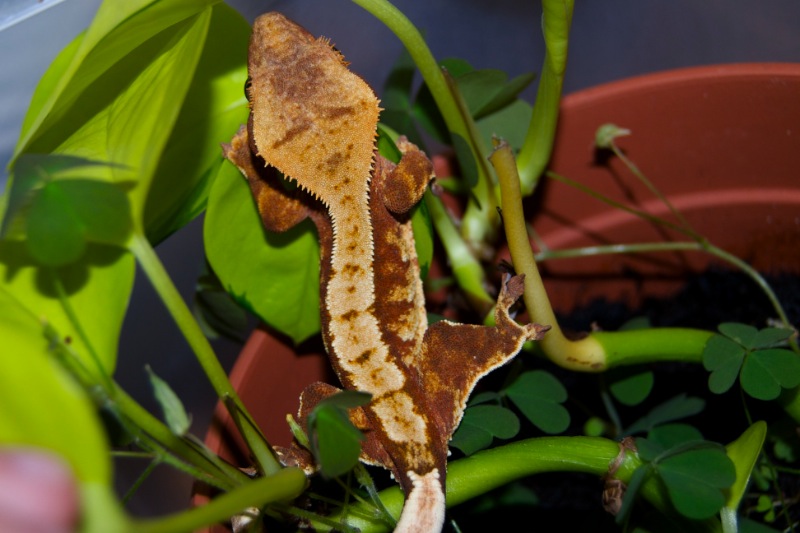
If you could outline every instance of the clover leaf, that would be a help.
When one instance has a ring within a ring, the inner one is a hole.
[[[504,392],[514,404],[533,424],[546,433],[555,434],[563,432],[569,426],[570,420],[569,412],[561,404],[567,400],[567,392],[563,385],[551,374],[545,371],[532,371],[521,374]]]
[[[513,412],[503,406],[480,404],[466,409],[462,420],[450,443],[451,446],[460,450],[466,455],[470,455],[491,445],[493,438],[508,439],[516,436],[520,428],[519,420]]]
[[[760,330],[748,325],[735,323],[723,323],[718,326],[720,333],[710,338],[705,347],[703,354],[703,366],[711,372],[708,383],[711,391],[718,394],[724,393],[731,388],[738,376],[743,389],[752,397],[762,400],[771,400],[777,398],[783,389],[789,389],[800,385],[800,357],[792,351],[776,347],[785,341],[791,335],[791,331],[778,328],[767,328]]]
[[[364,434],[354,426],[348,417],[347,410],[369,403],[371,395],[355,391],[342,391],[319,402],[308,417],[308,432],[311,445],[311,450],[320,466],[321,473],[328,478],[337,477],[347,472],[357,464],[361,449],[361,442],[364,438]]]

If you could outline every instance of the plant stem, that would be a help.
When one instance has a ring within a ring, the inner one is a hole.
[[[246,475],[213,454],[206,455],[199,452],[182,438],[176,435],[163,423],[145,409],[122,389],[116,386],[113,402],[116,409],[135,426],[150,436],[157,442],[188,463],[217,478],[220,482],[232,487],[249,479]],[[224,476],[215,475],[216,470]]]
[[[290,500],[298,496],[305,488],[307,480],[305,474],[299,468],[286,468],[278,471],[272,476],[256,479],[214,499],[206,505],[160,519],[137,521],[132,526],[130,531],[140,533],[170,533],[191,532],[208,525],[222,522],[250,507],[261,507],[268,504]]]
[[[666,196],[664,195],[638,167],[632,160],[628,158],[612,139],[610,143],[610,148],[613,152],[627,167],[631,173],[635,176],[668,208],[675,218],[679,221],[681,225],[695,235],[698,240],[702,239],[699,234],[695,231],[680,211],[676,209]]]
[[[387,26],[399,39],[408,51],[427,85],[454,141],[461,142],[467,146],[473,161],[461,161],[462,165],[474,164],[477,168],[477,183],[473,185],[472,192],[477,197],[479,205],[467,208],[471,215],[462,222],[462,233],[471,246],[478,246],[495,231],[490,222],[495,215],[491,207],[496,202],[490,196],[493,186],[484,166],[481,164],[478,147],[474,143],[470,134],[472,118],[460,109],[440,67],[417,28],[410,22],[408,18],[387,0],[353,0],[353,2],[366,10]],[[461,153],[460,158],[466,157],[466,153]],[[470,198],[470,204],[474,204],[474,200]]]
[[[487,315],[494,304],[494,300],[487,293],[484,286],[484,270],[459,233],[440,198],[427,191],[424,196],[424,200],[434,226],[441,240],[447,254],[454,275],[459,285],[464,292],[472,307],[483,316]]]
[[[566,338],[559,326],[542,281],[527,234],[517,167],[511,149],[507,143],[501,142],[490,157],[490,161],[495,168],[500,183],[502,212],[506,236],[515,271],[525,275],[525,286],[523,298],[531,320],[552,327],[538,343],[546,355],[554,362],[565,368],[576,370],[603,370],[607,365],[607,355],[601,344],[590,335],[578,341],[571,341]]]
[[[518,166],[521,179],[523,194],[527,196],[532,193],[551,156],[557,123],[559,107],[568,52],[569,33],[573,12],[574,0],[542,0],[543,14],[542,25],[546,48],[536,99],[528,131],[518,157]]]
[[[606,369],[619,366],[646,363],[676,361],[695,363],[701,363],[703,350],[707,341],[714,333],[709,331],[690,328],[648,328],[637,330],[615,331],[606,332],[600,331],[594,332],[590,335],[603,349],[607,357],[606,364]]]
[[[186,339],[220,399],[230,398],[236,405],[242,415],[252,419],[228,379],[208,340],[195,320],[192,313],[184,301],[152,247],[143,234],[136,232],[131,241],[130,248],[147,276]],[[265,475],[274,473],[282,467],[271,454],[261,454],[257,459]]]
[[[100,382],[105,389],[110,391],[114,389],[112,381],[92,343],[85,331],[80,321],[71,304],[57,271],[51,268],[50,275],[54,286],[61,306],[78,335],[81,341],[85,346],[96,369],[94,379]]]
[[[451,507],[469,500],[512,481],[535,474],[549,472],[582,472],[594,474],[600,477],[606,474],[611,463],[621,451],[617,442],[608,439],[593,437],[544,437],[520,441],[479,452],[469,457],[448,464],[447,483],[447,506]],[[350,507],[346,514],[335,514],[329,518],[359,529],[362,533],[387,531],[387,525],[373,511],[371,507],[357,504]],[[395,487],[379,493],[382,500],[394,517],[399,516],[403,503],[403,497],[399,488]],[[641,462],[635,455],[627,454],[615,477],[626,482]],[[656,489],[643,492],[652,501],[664,503],[662,495]],[[318,531],[330,531],[323,524],[313,524]]]

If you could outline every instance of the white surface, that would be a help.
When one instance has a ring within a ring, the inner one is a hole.
[[[0,189],[4,189],[8,162],[13,152],[25,112],[38,81],[58,52],[89,24],[101,0],[64,0],[41,2],[34,0],[5,0],[0,6],[0,26],[5,19],[8,23],[0,31],[0,117]]]

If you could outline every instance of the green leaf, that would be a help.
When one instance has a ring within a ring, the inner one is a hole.
[[[702,411],[705,406],[705,401],[697,397],[687,397],[686,394],[680,394],[653,408],[649,413],[632,424],[624,433],[628,435],[644,431],[648,431],[658,425],[694,415]]]
[[[175,435],[182,436],[186,434],[189,428],[191,421],[180,399],[171,388],[168,383],[155,374],[148,364],[146,369],[155,397],[159,404],[162,410],[166,424]]]
[[[753,348],[758,349],[771,348],[786,341],[793,334],[792,330],[781,328],[764,328],[758,332],[753,342]]]
[[[181,109],[204,45],[212,10],[197,7],[203,2],[188,6],[178,1],[159,3],[134,15],[118,28],[114,29],[87,58],[85,68],[93,71],[86,74],[95,82],[89,84],[76,81],[75,90],[81,89],[68,104],[60,98],[57,105],[25,148],[26,152],[78,154],[89,159],[114,162],[114,166],[106,167],[103,176],[92,176],[99,180],[118,183],[129,182],[137,184],[128,193],[136,229],[142,228],[145,207],[155,171]],[[180,175],[169,175],[168,179],[169,197],[183,200],[186,189],[193,190],[194,184],[180,179]],[[137,25],[151,23],[166,30],[152,35]],[[153,21],[153,14],[174,22],[165,27],[162,20]],[[128,53],[117,57],[117,44]],[[102,72],[93,72],[101,64],[105,66]],[[136,41],[137,45],[130,49],[128,41]],[[82,65],[77,74],[86,71]],[[151,35],[144,39],[140,34]]]
[[[435,245],[433,224],[427,207],[425,202],[420,202],[412,209],[411,218],[411,222],[417,256],[420,269],[420,278],[424,280],[427,276],[430,267],[433,260],[434,246]]]
[[[723,323],[718,326],[718,330],[724,335],[748,349],[752,349],[758,333],[758,331],[755,327],[739,323]]]
[[[694,427],[686,424],[676,424],[665,424],[652,429],[648,434],[647,441],[658,443],[662,448],[666,450],[689,442],[702,441],[703,437],[700,431]]]
[[[735,482],[736,474],[732,461],[720,450],[706,448],[693,450],[671,456],[658,463],[657,470],[666,487],[671,500],[680,513],[692,519],[703,519],[711,517],[719,511],[725,503],[725,496],[722,489],[727,489]]]
[[[533,109],[531,105],[522,100],[517,100],[502,109],[477,121],[478,131],[486,146],[491,146],[493,137],[498,136],[507,142],[513,149],[518,150],[524,142],[530,122]]]
[[[654,375],[652,371],[639,368],[623,367],[622,368],[614,369],[607,373],[607,378],[610,382],[609,389],[613,396],[620,402],[625,405],[633,406],[638,404],[645,400],[651,391],[654,383]]]
[[[89,341],[108,375],[112,375],[115,365],[120,331],[133,285],[135,265],[132,255],[117,248],[95,244],[89,244],[85,253],[79,261],[58,269],[41,268],[30,255],[24,242],[0,241],[0,276],[3,280],[3,289],[11,295],[33,315],[44,319],[64,336],[69,338],[76,354],[87,368],[96,372],[95,361],[89,356],[89,350],[59,298],[54,283],[56,279],[63,285],[68,301]]]
[[[449,130],[427,85],[423,84],[419,90],[412,106],[411,113],[418,124],[438,142],[446,144],[450,144],[451,142]]]
[[[484,403],[492,403],[499,404],[502,398],[502,395],[496,392],[492,391],[484,391],[470,396],[468,404],[470,406],[478,405]]]
[[[767,433],[767,426],[765,422],[759,421],[751,425],[741,436],[726,447],[727,454],[733,463],[736,474],[736,478],[728,493],[726,505],[729,509],[736,510],[745,494],[750,477],[760,455]]]
[[[636,438],[635,441],[639,457],[644,461],[649,462],[655,461],[658,457],[664,453],[666,449],[661,443],[654,439],[646,438]]]
[[[316,233],[311,222],[305,222],[282,234],[265,232],[247,182],[233,165],[225,163],[220,168],[211,191],[204,223],[204,239],[208,261],[226,289],[240,305],[252,312],[264,322],[292,338],[295,343],[301,342],[320,331],[319,298],[319,248]]]
[[[203,329],[207,337],[211,339],[216,339],[222,336],[241,343],[245,341],[249,329],[248,314],[242,307],[235,302],[207,264],[206,269],[199,279],[197,284],[193,309],[193,314]]]
[[[520,427],[518,417],[511,411],[501,406],[481,404],[476,406],[467,408],[459,426],[450,442],[450,446],[460,449],[466,455],[470,455],[491,445],[493,438],[508,439],[516,436]]]
[[[411,99],[412,86],[416,67],[409,52],[404,48],[394,65],[384,85],[380,104],[384,108],[380,117],[381,123],[396,131],[403,132],[413,144],[423,147],[422,139],[415,124],[414,111]]]
[[[772,400],[779,396],[782,388],[793,388],[800,384],[800,357],[792,351],[781,349],[766,349],[752,352],[746,359],[741,372],[741,382],[744,389],[749,395],[761,400]]]
[[[703,352],[703,366],[711,372],[708,383],[711,391],[717,394],[722,394],[731,388],[739,374],[746,352],[742,346],[727,337],[720,335],[714,335],[707,342]]]
[[[570,418],[568,411],[560,404],[567,400],[567,391],[559,381],[550,373],[543,371],[532,371],[521,374],[505,391],[510,400],[514,403],[532,423],[546,433],[555,434],[563,432],[569,426]]]
[[[377,147],[380,155],[394,163],[398,163],[403,155],[396,145],[399,134],[395,130],[384,124],[379,124],[377,128]]]
[[[361,442],[364,438],[363,434],[351,423],[347,414],[347,409],[367,404],[371,395],[354,391],[343,391],[320,402],[313,410],[308,419],[308,431],[313,453],[320,466],[321,472],[325,477],[337,477],[347,472],[357,464],[361,449]]]
[[[247,21],[230,6],[221,3],[214,6],[205,43],[182,107],[164,149],[147,196],[144,216],[147,235],[151,242],[158,243],[193,219],[205,209],[207,198],[220,162],[220,142],[231,138],[242,124],[246,124],[249,108],[243,89],[247,79],[246,57],[251,28]]]
[[[448,445],[452,448],[460,449],[464,455],[469,456],[481,450],[488,448],[493,443],[493,436],[482,428],[466,424],[462,421]]]
[[[501,109],[515,100],[518,94],[533,81],[535,75],[531,73],[520,75],[509,82],[507,74],[499,70],[493,69],[480,69],[458,74],[449,71],[454,77],[463,98],[473,118],[479,119]]]
[[[135,59],[145,43],[170,35],[165,30],[191,19],[219,0],[174,0],[169,2],[152,0],[130,0],[123,4],[109,1],[103,3],[87,31],[77,37],[55,60],[38,85],[23,124],[22,133],[13,158],[24,152],[49,152],[71,135],[73,130],[66,126],[74,123],[75,118],[90,116],[91,110],[108,102],[109,90],[119,85],[110,82],[123,71],[110,74],[119,63]],[[184,73],[182,69],[192,69],[192,65],[180,64],[173,69],[180,75]],[[30,147],[36,142],[45,142],[51,147],[45,148],[41,143],[35,150]],[[173,95],[173,102],[179,102],[183,96],[179,93]],[[42,136],[49,136],[48,141],[43,141]],[[88,90],[93,85],[96,92]],[[168,91],[167,86],[158,89]],[[106,87],[98,92],[97,87]]]
[[[78,215],[72,210],[68,200],[58,186],[45,186],[37,196],[37,200],[31,207],[26,228],[28,236],[27,244],[32,256],[40,263],[47,266],[61,266],[78,260],[84,253],[86,246],[84,228]]]
[[[454,151],[460,166],[462,179],[464,184],[471,188],[477,183],[478,177],[478,166],[473,155],[468,141],[457,134],[452,137],[452,143]]]
[[[124,246],[130,237],[132,226],[130,210],[124,186],[93,179],[91,175],[109,171],[113,165],[70,156],[27,154],[20,157],[14,169],[2,225],[2,234],[7,238],[25,241],[33,257],[43,265],[61,266],[79,260],[90,242]]]
[[[3,340],[3,356],[0,363],[0,447],[30,447],[50,450],[64,459],[75,473],[81,489],[82,503],[82,525],[85,531],[125,530],[126,520],[114,497],[112,483],[112,472],[108,444],[93,404],[86,394],[56,361],[44,332],[42,320],[20,303],[4,286],[0,286],[0,336]],[[64,332],[57,332],[58,337],[64,339]]]
[[[319,402],[318,405],[327,405],[342,409],[349,409],[366,405],[371,400],[371,395],[364,392],[349,390],[345,390],[339,392],[324,399]]]

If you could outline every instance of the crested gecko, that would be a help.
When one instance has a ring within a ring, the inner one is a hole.
[[[463,415],[470,392],[481,377],[514,357],[525,341],[539,339],[549,327],[535,324],[520,325],[509,316],[509,308],[523,292],[523,279],[519,276],[504,280],[496,307],[496,326],[488,327],[440,321],[428,326],[419,269],[408,212],[421,198],[433,177],[432,163],[417,147],[402,138],[397,143],[403,158],[395,165],[376,153],[376,129],[380,112],[379,101],[366,82],[348,70],[342,56],[323,38],[318,39],[279,13],[268,13],[256,19],[250,44],[248,98],[252,109],[247,123],[224,149],[225,156],[239,168],[249,183],[266,229],[281,232],[309,217],[317,227],[321,251],[320,295],[323,339],[333,367],[343,387],[372,394],[369,404],[351,411],[351,418],[366,435],[360,460],[389,469],[405,493],[405,502],[395,532],[438,532],[444,523],[446,462],[449,441]],[[339,390],[329,384],[314,383],[301,394],[300,418],[304,418],[318,401]],[[299,186],[290,190],[280,180],[289,179]]]

